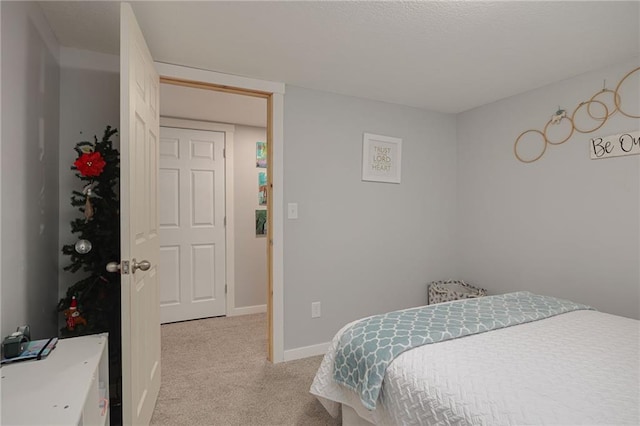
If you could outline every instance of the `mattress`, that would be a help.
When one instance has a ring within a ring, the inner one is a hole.
[[[529,323],[415,348],[398,356],[387,368],[376,410],[368,410],[361,405],[358,394],[332,381],[334,352],[340,333],[352,324],[347,325],[334,338],[313,382],[311,391],[334,417],[338,415],[341,404],[349,405],[363,418],[373,423],[388,425],[480,425],[609,424],[613,425],[640,424],[640,321],[594,311],[580,310]]]

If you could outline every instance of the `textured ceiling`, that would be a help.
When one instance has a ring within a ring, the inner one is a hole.
[[[460,112],[636,56],[640,53],[640,2],[593,1],[585,2],[323,2],[165,2],[145,1],[132,4],[155,60],[273,81],[332,92],[447,112]],[[40,2],[56,35],[63,46],[113,53],[118,51],[118,2]]]

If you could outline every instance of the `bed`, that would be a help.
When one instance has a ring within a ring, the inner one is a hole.
[[[608,424],[613,425],[640,424],[640,321],[599,312],[582,305],[574,304],[572,309],[517,323],[426,344],[402,351],[389,361],[374,402],[352,383],[341,383],[340,369],[351,362],[356,377],[372,354],[353,350],[344,359],[345,336],[364,320],[355,321],[342,328],[333,339],[310,389],[334,418],[343,412],[343,424],[418,425],[439,425]],[[478,303],[490,304],[509,296],[542,297],[525,292],[452,302],[396,312],[403,313],[420,309],[428,311],[438,306],[454,310]]]

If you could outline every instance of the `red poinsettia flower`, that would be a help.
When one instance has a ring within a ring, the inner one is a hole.
[[[91,152],[82,154],[74,163],[74,165],[79,171],[82,175],[87,177],[98,176],[101,174],[106,164],[104,160],[99,152]]]

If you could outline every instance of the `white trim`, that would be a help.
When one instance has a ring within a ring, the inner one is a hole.
[[[273,166],[272,175],[273,182],[272,195],[273,206],[272,213],[273,239],[272,256],[273,290],[272,294],[273,328],[272,338],[273,362],[278,363],[284,361],[284,256],[283,244],[284,236],[284,197],[283,193],[284,173],[283,145],[284,129],[284,84],[252,79],[174,65],[155,62],[156,69],[162,77],[185,79],[205,83],[230,86],[242,89],[258,90],[272,93],[273,106],[271,127],[273,136],[272,162]]]
[[[285,85],[281,83],[263,80],[259,80],[240,76],[199,69],[159,62],[155,61],[155,65],[156,69],[161,76],[178,78],[198,82],[203,82],[250,90],[260,91],[270,93],[274,93],[284,94],[285,90]]]
[[[266,313],[267,309],[266,303],[262,305],[258,305],[250,306],[243,307],[231,308],[227,314],[228,317],[253,314]]]
[[[119,63],[120,59],[118,55],[114,55],[79,49],[66,47],[60,47],[60,59],[59,63],[61,68],[72,68],[116,73],[120,73]]]
[[[235,125],[203,121],[183,119],[179,119],[168,117],[160,117],[160,126],[193,130],[216,131],[225,133],[225,211],[226,221],[225,244],[225,253],[226,285],[227,285],[225,314],[229,316],[242,315],[241,313],[236,313],[235,302],[235,243],[234,220],[234,170],[233,166],[234,160],[233,156]]]
[[[284,200],[284,95],[273,93],[272,98],[272,136],[273,140],[272,159],[273,170],[271,170],[273,187],[272,192],[273,209],[271,208],[273,232],[272,251],[272,291],[273,337],[272,345],[273,351],[273,363],[284,362],[284,236],[284,213],[285,209]]]
[[[162,116],[160,118],[160,126],[165,127],[170,127],[196,130],[217,131],[235,133],[235,125],[204,121],[200,121]]]
[[[226,284],[227,288],[226,297],[226,307],[227,315],[231,314],[235,309],[235,223],[234,219],[235,215],[235,205],[234,196],[235,192],[234,173],[234,131],[225,131],[225,192],[226,242],[225,252],[226,258]],[[235,126],[228,126],[233,128],[235,131]]]
[[[327,351],[330,345],[330,342],[325,342],[323,343],[297,348],[284,351],[284,361],[289,361],[321,355],[324,355]]]

